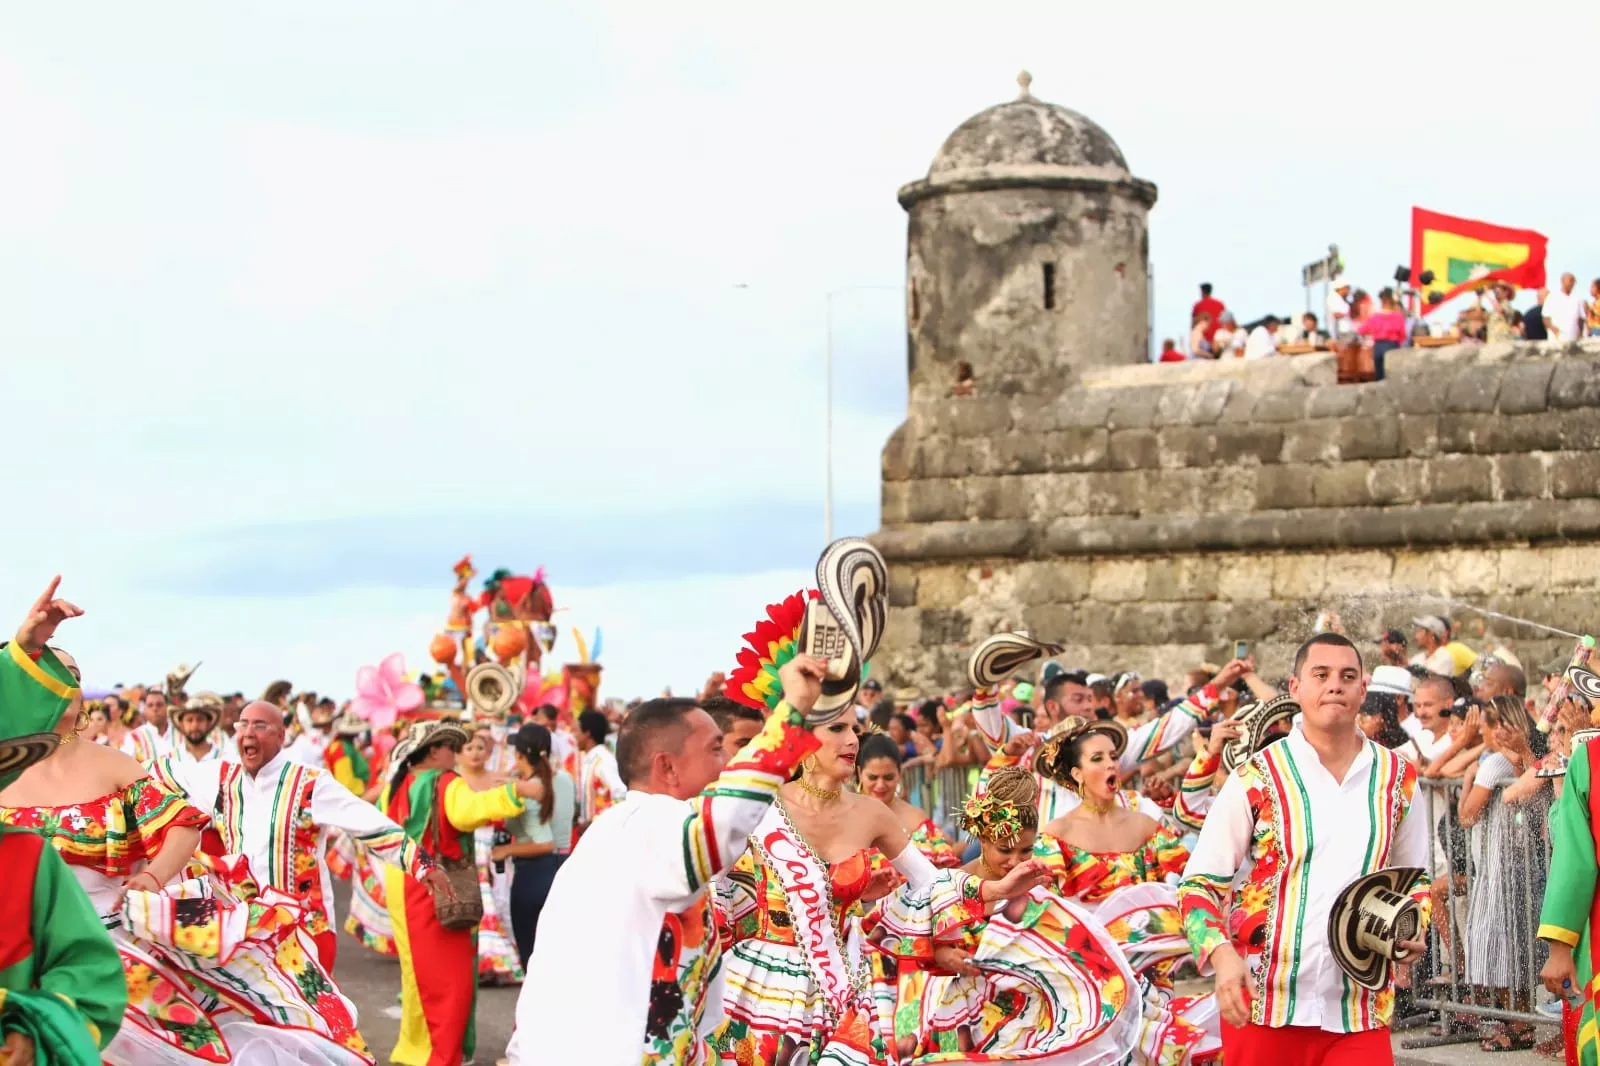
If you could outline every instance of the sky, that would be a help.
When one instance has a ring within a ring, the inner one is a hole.
[[[1299,269],[1336,241],[1357,284],[1376,289],[1408,255],[1412,206],[1546,232],[1552,270],[1600,277],[1600,205],[1585,180],[1600,168],[1600,104],[1578,44],[1600,32],[1594,4],[1551,2],[1543,21],[1574,43],[1569,61],[1520,34],[1485,60],[1481,12],[1359,3],[1262,18],[1253,4],[1148,4],[1111,12],[1072,4],[991,4],[979,19],[940,4],[813,4],[789,17],[729,4],[297,3],[266,6],[169,3],[152,8],[11,6],[0,15],[0,420],[10,446],[11,520],[0,527],[0,601],[19,613],[54,572],[88,613],[62,634],[95,686],[135,681],[202,659],[194,686],[254,693],[272,679],[348,696],[357,668],[398,650],[417,668],[444,616],[454,560],[470,551],[482,570],[547,568],[564,628],[604,629],[604,697],[691,691],[732,658],[764,606],[803,585],[823,543],[825,350],[832,334],[836,535],[877,528],[879,450],[905,413],[904,218],[895,190],[923,175],[946,135],[972,113],[1015,96],[1018,70],[1032,72],[1034,94],[1094,117],[1161,194],[1150,218],[1156,336],[1178,336],[1202,279],[1243,315],[1300,310]]]

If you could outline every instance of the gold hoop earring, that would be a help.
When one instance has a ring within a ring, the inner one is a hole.
[[[809,773],[815,770],[816,764],[816,759],[814,755],[807,755],[800,763],[802,775]]]
[[[80,710],[75,720],[74,727],[74,732],[81,732],[86,729],[90,719],[88,712],[85,710]]]

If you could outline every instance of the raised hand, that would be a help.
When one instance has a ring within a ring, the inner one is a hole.
[[[31,654],[36,653],[43,648],[54,634],[57,627],[64,620],[82,615],[82,609],[67,601],[55,597],[61,581],[60,575],[55,575],[41,595],[35,601],[16,632],[15,639],[20,646]]]
[[[785,702],[802,716],[809,716],[821,695],[823,682],[827,676],[827,661],[808,655],[797,654],[778,671]]]

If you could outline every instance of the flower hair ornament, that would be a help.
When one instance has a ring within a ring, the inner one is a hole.
[[[1078,716],[1069,716],[1053,727],[1039,747],[1034,763],[1035,769],[1056,783],[1075,792],[1079,787],[1071,775],[1072,766],[1066,762],[1068,754],[1076,742],[1094,734],[1104,735],[1113,742],[1113,758],[1120,758],[1127,746],[1127,734],[1125,728],[1115,720],[1103,719],[1088,719]]]
[[[1002,847],[1013,847],[1024,832],[1038,829],[1038,784],[1032,773],[1017,767],[1004,767],[994,771],[981,789],[973,794],[965,803],[960,818],[960,827],[965,832]]]

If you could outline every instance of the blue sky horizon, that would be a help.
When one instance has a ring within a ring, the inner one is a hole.
[[[1013,97],[1023,67],[1039,97],[1080,110],[1111,131],[1135,172],[1161,189],[1150,219],[1156,338],[1179,335],[1202,280],[1243,316],[1301,309],[1300,267],[1337,242],[1357,283],[1376,289],[1408,255],[1412,206],[1546,232],[1551,274],[1600,275],[1600,202],[1580,182],[1599,159],[1600,102],[1582,66],[1510,48],[1489,72],[1502,84],[1454,88],[1452,61],[1482,47],[1480,19],[1356,0],[1342,9],[1259,15],[1241,0],[1204,8],[1165,1],[1126,13],[1029,2],[998,5],[978,20],[937,4],[815,5],[799,18],[710,2],[660,10],[635,3],[317,4],[290,1],[259,11],[192,3],[97,11],[92,26],[66,9],[35,5],[0,14],[0,132],[13,160],[0,174],[0,398],[18,514],[0,530],[0,603],[19,613],[53,572],[90,613],[64,634],[94,684],[155,678],[181,661],[206,661],[194,684],[253,693],[275,677],[348,696],[357,667],[399,650],[418,668],[446,610],[451,563],[471,551],[482,570],[547,568],[566,627],[605,628],[605,696],[689,691],[732,658],[762,608],[804,584],[823,539],[823,354],[832,298],[837,532],[877,528],[879,452],[905,414],[904,217],[895,190],[922,175],[948,133],[973,113]],[[1575,42],[1600,36],[1593,5],[1554,3]],[[1336,53],[1325,75],[1301,58]]]

